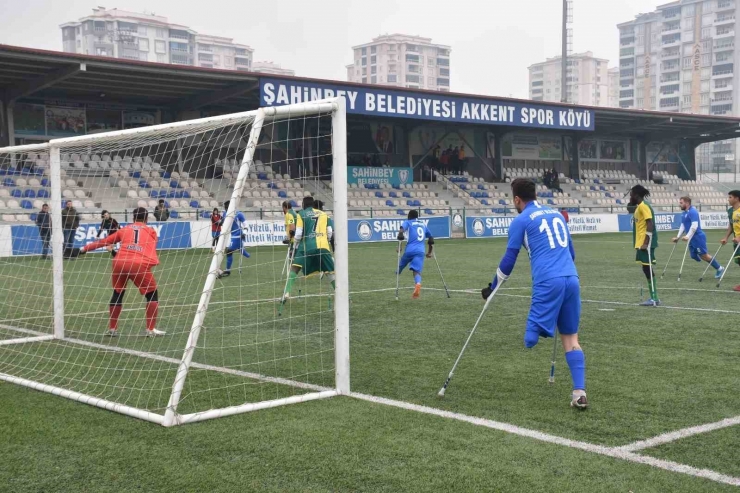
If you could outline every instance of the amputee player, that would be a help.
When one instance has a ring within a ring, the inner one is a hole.
[[[729,220],[728,230],[725,237],[720,241],[723,245],[727,243],[728,239],[732,236],[734,236],[733,241],[734,260],[736,264],[740,265],[740,253],[737,245],[740,244],[740,190],[733,190],[728,193],[728,202],[731,208],[728,210]],[[732,288],[736,291],[740,292],[740,284]],[[739,251],[735,251],[737,248]]]
[[[523,342],[527,348],[533,348],[538,342],[540,337],[554,337],[556,328],[560,334],[572,380],[571,406],[582,409],[588,407],[585,383],[585,357],[578,341],[578,335],[581,307],[579,279],[575,264],[575,253],[568,228],[562,215],[557,211],[536,202],[536,186],[533,181],[520,178],[514,180],[511,185],[515,208],[520,213],[512,222],[509,228],[507,250],[499,265],[492,283],[481,292],[484,299],[488,298],[496,287],[499,277],[507,280],[513,269],[522,246],[529,252],[533,285],[531,304]]]
[[[655,250],[658,246],[658,238],[654,211],[646,199],[651,193],[641,185],[635,185],[630,191],[630,206],[635,207],[633,218],[633,240],[636,253],[636,261],[642,265],[643,272],[646,277],[649,289],[650,298],[642,302],[640,306],[659,306],[660,302],[657,293],[657,281],[652,266],[656,264]]]
[[[296,212],[293,210],[292,205],[289,201],[284,201],[282,204],[282,210],[284,214],[286,235],[282,243],[288,245],[292,248],[293,244],[293,239],[295,234],[295,230]]]
[[[314,200],[314,208],[319,210],[324,211],[324,202],[320,200]],[[330,215],[328,218],[328,225],[334,233],[336,230],[334,226],[333,219]],[[334,238],[334,234],[332,234],[329,240],[330,246],[332,253],[333,253],[335,249]]]
[[[333,289],[335,288],[334,261],[330,249],[330,239],[333,235],[333,231],[329,217],[322,211],[314,208],[314,200],[311,196],[303,197],[303,208],[296,216],[296,223],[294,240],[296,244],[293,262],[284,293],[282,297],[279,309],[280,313],[289,295],[293,284],[298,274],[302,271],[306,277],[319,273],[326,274],[329,278]]]
[[[250,258],[250,254],[246,250],[244,246],[245,237],[244,230],[244,225],[246,222],[246,218],[243,213],[239,211],[235,211],[229,238],[230,243],[226,250],[226,269],[218,273],[218,279],[230,276],[231,272],[231,267],[233,263],[233,254],[238,251],[246,258]],[[224,204],[224,214],[222,220],[222,226],[228,212],[228,208],[231,202],[227,200]]]
[[[692,205],[692,201],[690,197],[686,196],[679,199],[679,206],[683,212],[682,217],[682,221],[677,236],[672,239],[672,243],[677,243],[685,231],[686,233],[682,239],[689,242],[689,249],[691,258],[699,263],[702,259],[710,264],[716,270],[715,279],[721,278],[724,268],[708,253],[706,236],[701,227],[701,222],[699,212]]]
[[[408,214],[408,219],[401,225],[397,239],[402,242],[408,234],[406,247],[403,255],[400,261],[397,274],[400,274],[408,266],[413,275],[415,286],[412,296],[415,299],[420,297],[421,286],[425,255],[424,248],[424,241],[427,240],[428,252],[425,257],[431,259],[434,242],[434,240],[425,223],[418,220],[419,215],[418,210],[411,210]]]
[[[113,293],[109,306],[109,326],[108,335],[114,337],[118,335],[118,321],[122,308],[127,283],[130,279],[146,299],[146,336],[150,337],[164,335],[165,332],[156,329],[158,314],[158,295],[157,284],[151,269],[160,263],[156,252],[157,240],[157,234],[154,229],[146,225],[148,214],[147,209],[139,207],[133,211],[133,223],[126,226],[103,239],[92,242],[79,250],[80,255],[102,247],[121,243],[118,253],[112,261],[112,279]]]

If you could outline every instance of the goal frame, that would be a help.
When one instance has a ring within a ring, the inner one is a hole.
[[[53,309],[52,334],[16,327],[4,326],[20,333],[23,337],[1,340],[0,347],[16,344],[40,343],[56,340],[163,361],[177,365],[176,375],[164,414],[158,413],[0,372],[0,380],[15,384],[169,427],[291,404],[350,394],[348,237],[347,184],[346,103],[344,96],[316,101],[276,107],[266,107],[251,111],[139,128],[51,140],[47,143],[0,148],[0,153],[22,153],[40,151],[49,152],[51,192]],[[119,137],[129,137],[163,129],[187,128],[192,125],[243,118],[252,120],[252,128],[225,217],[223,229],[229,231],[250,171],[263,124],[285,118],[300,117],[327,113],[332,113],[333,197],[336,282],[334,311],[335,388],[326,388],[192,362],[218,271],[227,247],[225,234],[220,237],[207,274],[185,347],[180,360],[150,353],[102,345],[65,337],[63,240],[62,221],[61,148],[66,145],[92,144]],[[177,409],[188,374],[192,367],[211,370],[309,389],[313,392],[288,397],[196,412],[191,414],[178,414]]]

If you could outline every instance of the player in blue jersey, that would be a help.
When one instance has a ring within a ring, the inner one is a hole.
[[[490,285],[482,290],[483,299],[487,299],[496,287],[499,277],[506,280],[513,270],[518,254],[523,246],[529,253],[533,283],[531,304],[523,342],[527,348],[533,348],[538,342],[540,337],[554,337],[556,328],[560,334],[573,384],[571,406],[583,409],[588,406],[585,388],[585,357],[578,341],[578,333],[581,307],[579,279],[575,264],[575,254],[568,227],[562,215],[557,211],[541,205],[536,200],[536,186],[533,181],[519,178],[513,181],[511,185],[514,198],[514,204],[519,214],[512,222],[509,228],[507,250],[498,267],[497,274]]]
[[[244,242],[245,238],[243,230],[246,219],[242,212],[236,211],[231,227],[229,238],[230,243],[226,250],[226,269],[219,272],[218,277],[219,279],[230,276],[231,271],[231,267],[233,263],[233,253],[239,251],[246,259],[251,257],[244,247]],[[224,202],[224,215],[222,221],[222,225],[225,221],[230,201]]]
[[[683,212],[681,225],[677,236],[672,239],[672,243],[676,243],[682,235],[686,232],[682,239],[689,242],[689,249],[691,258],[698,262],[703,260],[710,264],[716,271],[715,278],[720,280],[724,268],[708,253],[706,236],[701,227],[701,223],[699,213],[692,205],[692,199],[687,196],[680,198],[679,203],[680,207]]]
[[[428,248],[426,258],[431,258],[433,248],[434,240],[425,223],[418,220],[419,214],[417,210],[411,210],[408,214],[408,219],[401,225],[398,236],[399,242],[404,240],[408,234],[407,244],[399,265],[397,274],[400,274],[408,265],[414,277],[415,287],[412,297],[415,299],[420,297],[421,285],[421,274],[423,270],[425,254],[424,251],[424,241],[427,240]]]

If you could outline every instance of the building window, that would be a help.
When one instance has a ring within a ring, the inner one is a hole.
[[[437,78],[437,85],[444,86],[449,86],[449,79],[443,78]]]
[[[377,62],[377,57],[374,55],[370,57],[370,61],[371,65],[375,65]]]
[[[390,83],[396,83],[397,81],[397,75],[393,74],[389,74],[387,77],[387,81]]]
[[[143,25],[138,25],[138,34],[141,35],[146,36],[147,34],[147,27]]]
[[[449,60],[444,58],[438,58],[437,61],[437,65],[447,67],[449,67]]]
[[[365,76],[367,75],[367,69],[368,68],[364,67],[362,69],[362,75]]]
[[[684,57],[683,60],[683,68],[690,68],[692,65],[692,58],[690,57]],[[673,64],[664,64],[663,69],[669,68],[673,68]]]
[[[439,75],[441,76],[445,76],[449,77],[450,73],[449,68],[440,68],[439,71]],[[549,82],[548,80],[548,84],[549,86]]]
[[[213,58],[214,64],[219,65],[220,63],[220,55],[214,55]]]
[[[156,40],[155,43],[155,52],[159,54],[160,53],[166,53],[166,46],[165,41]]]
[[[139,50],[144,52],[148,52],[149,50],[149,39],[145,38],[139,38]]]
[[[157,54],[157,62],[160,63],[167,63],[166,54]]]
[[[428,77],[428,81],[427,84],[428,86],[432,86],[435,85],[435,78],[433,77]]]
[[[700,97],[700,104],[703,105],[709,104],[709,94],[707,93],[702,93]]]
[[[155,34],[156,37],[159,38],[167,38],[167,32],[165,29],[161,29],[157,28]]]
[[[367,65],[367,58],[365,57],[364,56],[361,60],[361,64],[363,67]]]
[[[370,51],[371,54],[375,54],[377,50],[377,47],[375,46],[371,46]]]
[[[683,85],[683,93],[691,93],[691,86],[692,86],[691,82],[684,82]]]
[[[421,78],[417,75],[407,75],[406,78],[406,82],[417,83],[419,83],[420,79]]]
[[[362,83],[365,84],[367,83],[367,77],[363,77],[361,80]]]
[[[395,73],[396,71],[396,65],[388,65],[388,72],[391,73]]]
[[[214,58],[212,54],[206,53],[199,53],[198,56],[199,61],[203,61],[212,62]]]
[[[701,81],[701,86],[700,84],[701,92],[708,92],[710,88],[710,81],[708,80],[704,81]]]
[[[361,49],[361,53],[364,57],[367,53],[367,49],[366,47],[362,47]]]
[[[435,59],[432,57],[428,57],[428,66],[430,67],[434,67],[435,65]]]
[[[392,44],[391,45],[390,44],[388,48],[389,50],[390,51],[396,51],[396,45]]]
[[[371,66],[371,72],[369,73],[374,74],[378,73],[377,72],[377,67],[375,66]]]
[[[376,84],[377,82],[377,76],[372,76],[370,81],[372,84]]]
[[[233,67],[234,60],[233,57],[227,56],[225,56],[224,59],[224,65],[229,68]]]

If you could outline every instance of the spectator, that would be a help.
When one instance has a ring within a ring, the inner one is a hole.
[[[166,205],[165,201],[162,199],[160,199],[157,206],[155,208],[153,214],[156,221],[160,222],[164,222],[168,220],[170,216],[170,212]]]
[[[450,157],[451,149],[447,149],[443,151],[442,152],[440,158],[441,169],[441,173],[445,175],[449,173],[449,161]]]
[[[453,174],[459,174],[460,167],[459,154],[459,149],[457,146],[450,152],[450,164]]]
[[[564,218],[567,225],[569,222],[569,216],[568,212],[566,208],[562,208],[560,211],[561,214]]]
[[[222,216],[219,212],[219,208],[214,208],[212,212],[210,220],[211,220],[212,247],[212,252],[216,252],[215,251],[217,244],[221,231],[222,220]]]
[[[79,227],[80,221],[79,215],[73,205],[72,201],[67,201],[66,206],[62,211],[62,222],[64,241],[64,247],[65,253],[69,251],[73,248],[75,234],[78,227]]]
[[[42,247],[41,258],[45,260],[48,258],[49,248],[51,236],[51,218],[48,204],[44,203],[42,206],[41,210],[37,215],[35,222],[39,230],[39,234],[42,242]]]
[[[560,187],[559,177],[557,173],[553,169],[551,176],[552,176],[551,185],[550,189],[551,188],[556,191],[560,193],[563,193],[563,191]]]
[[[459,167],[459,172],[461,175],[465,169],[466,171],[466,157],[465,152],[464,145],[461,145],[459,149],[458,155]]]
[[[546,169],[545,168],[543,175],[543,182],[545,186],[549,189],[551,186],[551,178],[550,171]]]

